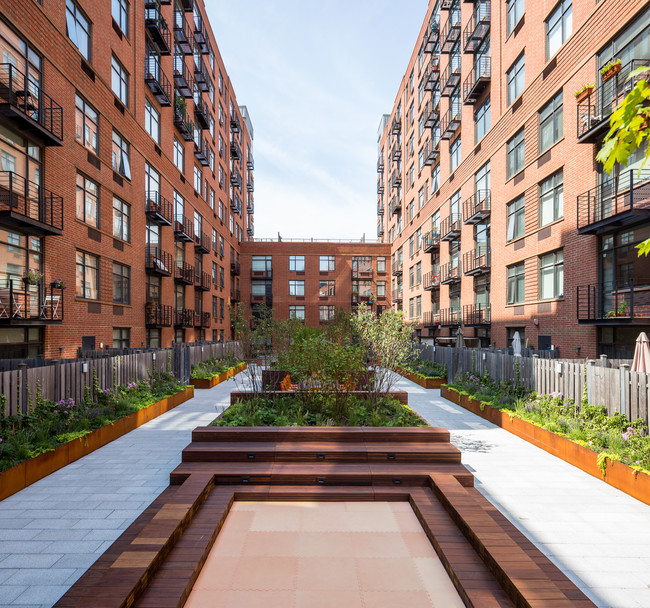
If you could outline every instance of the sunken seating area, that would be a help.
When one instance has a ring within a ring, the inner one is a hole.
[[[465,605],[477,608],[500,606],[519,607],[594,607],[593,603],[487,500],[473,486],[473,476],[461,463],[461,453],[449,443],[449,432],[440,428],[339,428],[200,427],[194,430],[191,444],[183,451],[182,462],[171,474],[171,484],[59,601],[56,606],[93,606],[100,607],[134,606],[159,608],[183,606],[235,501],[400,501],[409,503]]]

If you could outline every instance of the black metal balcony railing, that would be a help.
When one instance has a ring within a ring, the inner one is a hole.
[[[424,80],[424,90],[431,91],[435,89],[440,79],[440,73],[438,60],[437,56],[433,56],[431,61],[428,66],[425,72],[423,80]]]
[[[400,171],[396,169],[392,172],[390,182],[391,180],[391,187],[395,189],[397,189],[401,187],[402,181],[401,171]]]
[[[356,293],[353,291],[351,298],[351,304],[358,304],[363,302],[368,303],[372,301],[372,294],[363,293],[365,294]]]
[[[193,147],[194,151],[194,155],[201,165],[205,167],[209,166],[209,146],[206,138],[202,140],[200,138],[195,138]]]
[[[209,55],[211,50],[209,39],[202,17],[198,13],[194,13],[194,39],[195,45],[199,50],[202,55]]]
[[[440,326],[440,312],[436,310],[432,311],[427,311],[423,313],[423,326],[430,328],[436,328]]]
[[[609,129],[609,119],[612,113],[638,81],[643,78],[647,78],[647,74],[641,74],[632,79],[628,79],[631,72],[641,67],[650,65],[650,58],[644,59],[635,59],[621,66],[620,72],[606,81],[601,80],[603,76],[599,76],[599,84],[589,96],[577,104],[577,134],[579,143],[591,143],[598,142]]]
[[[173,260],[172,255],[166,252],[154,245],[148,245],[145,249],[145,269],[147,273],[163,276],[171,276],[175,271],[175,266]]]
[[[423,280],[423,289],[429,291],[440,288],[440,266],[436,265],[432,270],[424,275]]]
[[[392,134],[397,135],[401,132],[402,125],[401,118],[402,117],[395,117],[392,122],[391,126],[391,130]]]
[[[15,275],[3,273],[0,277],[0,324],[22,326],[60,323],[64,321],[63,287],[54,282],[49,283],[42,278],[34,284],[27,283],[21,278]]]
[[[254,213],[254,201],[250,196],[247,202],[247,213],[252,214]]]
[[[0,218],[7,223],[20,227],[30,232],[42,235],[61,235],[63,227],[63,198],[55,194],[43,187],[11,171],[0,171]]]
[[[598,186],[582,194],[577,197],[577,213],[578,233],[583,234],[598,234],[606,230],[647,220],[650,216],[650,169],[640,170],[628,169],[605,180]]]
[[[450,12],[449,17],[442,29],[440,37],[441,42],[440,51],[442,53],[451,53],[454,47],[460,38],[461,24],[461,15],[460,10],[455,10]]]
[[[241,125],[239,117],[235,114],[233,114],[230,118],[230,122],[231,132],[234,133],[241,133]]]
[[[377,194],[380,195],[384,193],[384,186],[383,177],[381,177],[377,182]]]
[[[63,112],[62,107],[43,91],[41,87],[28,78],[11,63],[1,63],[0,68],[0,113],[13,119],[23,131],[38,139],[41,144],[60,146],[63,142]]]
[[[434,53],[435,49],[439,42],[440,32],[439,27],[439,23],[436,21],[432,21],[426,31],[425,36],[423,50],[426,53]]]
[[[384,232],[384,227],[383,222],[377,222],[377,237],[380,238],[384,235],[385,231]]]
[[[377,173],[380,173],[384,171],[384,163],[383,158],[379,158],[377,164]]]
[[[396,142],[393,147],[391,151],[391,160],[394,162],[400,161],[402,157],[402,153],[401,144],[398,142]]]
[[[463,202],[463,222],[466,224],[475,224],[480,222],[490,216],[491,201],[490,194],[490,190],[482,189],[477,191],[470,197]]]
[[[237,214],[241,215],[242,207],[242,201],[240,197],[236,192],[234,196],[230,200],[230,207],[233,212]]]
[[[205,130],[209,129],[210,121],[210,115],[207,103],[205,103],[201,96],[195,96],[194,101],[194,115],[196,123],[201,129]]]
[[[454,101],[449,109],[442,118],[440,126],[440,138],[444,140],[450,140],[459,129],[461,124],[461,105],[459,101]]]
[[[172,35],[167,23],[162,14],[159,0],[145,0],[145,27],[156,49],[160,55],[170,55],[172,50]]]
[[[486,273],[490,271],[490,250],[485,247],[478,247],[474,250],[466,253],[463,256],[462,270],[464,274],[474,276]]]
[[[173,204],[158,192],[154,191],[152,192],[147,192],[145,200],[145,211],[148,218],[161,225],[172,225],[173,219]]]
[[[194,240],[195,250],[204,253],[210,253],[211,249],[211,240],[208,234],[204,232],[198,233],[197,234],[195,230]]]
[[[176,308],[174,311],[174,325],[178,327],[193,327],[194,323],[194,311],[191,309],[180,309]]]
[[[403,272],[403,262],[399,261],[394,261],[392,264],[392,275],[395,276],[401,276]]]
[[[145,327],[172,327],[173,310],[171,306],[165,305],[160,306],[145,306]]]
[[[176,9],[174,11],[174,35],[178,48],[186,55],[193,55],[193,46],[194,46],[192,30],[189,22],[185,17],[184,12]]]
[[[463,50],[467,53],[475,53],[485,40],[490,30],[491,12],[491,2],[483,0],[475,4],[472,14],[463,32]]]
[[[240,302],[241,300],[240,290],[239,289],[235,289],[231,291],[231,293],[230,298],[231,302]]]
[[[461,72],[461,60],[460,55],[452,55],[447,66],[441,75],[440,82],[441,87],[440,94],[442,96],[451,96],[458,86],[460,82]]]
[[[432,99],[430,99],[425,106],[424,111],[424,123],[426,128],[432,128],[435,123],[439,121],[439,102],[437,103]]]
[[[194,7],[194,0],[178,0],[181,8],[186,12],[192,12]],[[161,0],[163,5],[164,4],[171,4],[171,0]]]
[[[251,294],[251,304],[263,304],[268,308],[272,307],[273,302],[273,298],[271,293],[267,293],[263,295],[257,295]]]
[[[392,301],[396,303],[402,302],[403,300],[403,290],[399,289],[400,290],[396,289],[392,291]]]
[[[194,239],[194,227],[192,222],[185,216],[178,214],[175,217],[174,228],[175,238],[187,242],[192,242]]]
[[[384,208],[383,201],[379,200],[377,203],[377,215],[379,215],[383,216],[384,214]]]
[[[577,317],[579,322],[584,323],[612,324],[631,323],[647,324],[650,317],[650,278],[639,278],[631,280],[612,282],[602,282],[595,284],[577,286]]]
[[[208,70],[203,61],[201,55],[194,55],[194,80],[201,92],[209,92],[211,81]]]
[[[172,102],[172,85],[162,69],[158,57],[147,55],[145,58],[145,82],[156,99],[162,106],[169,106]]]
[[[236,188],[241,188],[242,182],[241,174],[236,169],[230,173],[230,181],[232,186]]]
[[[200,312],[194,311],[194,319],[193,323],[194,327],[203,328],[209,328],[211,324],[211,312]]]
[[[450,327],[459,326],[461,323],[461,317],[462,319],[461,311],[451,308],[447,308],[440,311],[440,326],[446,327]]]
[[[476,326],[489,325],[491,322],[491,308],[489,304],[475,304],[473,305],[465,305],[463,308],[463,325],[470,327],[471,326]]]
[[[461,280],[461,265],[459,260],[455,265],[453,262],[441,265],[440,270],[440,281],[442,285],[445,285],[455,283]]]
[[[181,283],[192,285],[194,282],[194,270],[193,266],[188,263],[184,262],[176,262],[174,276],[175,281]]]
[[[429,253],[434,251],[439,248],[440,244],[440,235],[437,228],[432,230],[425,233],[423,239],[423,248],[425,253]]]
[[[250,236],[254,236],[254,225],[253,221],[249,221],[247,228],[247,234]]]
[[[174,83],[181,95],[185,98],[193,98],[193,89],[194,87],[192,75],[183,55],[176,54],[174,57]]]
[[[194,123],[189,117],[186,108],[178,101],[183,99],[177,96],[173,116],[173,121],[178,130],[185,141],[193,141],[194,135]]]
[[[390,202],[389,207],[389,218],[396,214],[400,213],[402,209],[402,200],[396,197],[393,197]]]
[[[250,174],[247,179],[247,185],[246,183],[247,188],[247,192],[251,192],[250,193],[254,192],[254,177]]]
[[[460,238],[461,230],[461,219],[459,213],[454,213],[442,220],[441,225],[440,236],[441,240],[450,241]]]
[[[230,143],[230,154],[232,158],[237,160],[241,159],[241,150],[237,141],[233,139]]]
[[[440,149],[439,142],[434,143],[433,139],[428,139],[425,145],[424,152],[424,166],[430,166],[434,164],[439,159],[440,155]]]
[[[253,171],[254,169],[254,159],[252,156],[248,156],[246,163],[247,167],[248,170]]]
[[[236,276],[240,275],[240,262],[238,261],[234,261],[236,262],[231,262],[231,275]]]
[[[212,283],[211,277],[209,273],[205,272],[195,272],[194,281],[194,285],[195,289],[199,290],[208,291],[211,289]]]
[[[491,60],[489,56],[480,56],[475,61],[472,69],[463,84],[463,103],[471,105],[475,103],[488,85],[491,79]]]

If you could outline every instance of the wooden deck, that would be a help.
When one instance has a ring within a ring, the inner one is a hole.
[[[313,501],[408,501],[465,604],[476,608],[509,607],[594,607],[593,603],[487,500],[473,486],[473,476],[461,463],[461,453],[449,443],[449,431],[437,428],[252,428],[204,427],[194,430],[192,443],[184,450],[182,462],[170,475],[171,484],[57,603],[59,607],[82,606],[107,607],[132,606],[161,608],[183,606],[234,500]]]

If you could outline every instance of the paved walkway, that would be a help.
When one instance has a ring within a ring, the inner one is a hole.
[[[463,451],[463,462],[475,473],[477,487],[602,608],[647,608],[650,604],[650,508],[539,449],[439,397],[439,391],[426,390],[404,379],[398,387],[409,391],[409,403],[432,424],[450,429],[453,443]],[[208,391],[197,391],[195,398],[86,457],[53,474],[0,503],[0,606],[49,607],[62,595],[166,486],[169,472],[180,462],[180,452],[189,442],[192,428],[210,422],[226,403],[235,383],[231,380]]]

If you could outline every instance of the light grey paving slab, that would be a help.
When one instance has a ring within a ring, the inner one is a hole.
[[[6,580],[4,584],[13,585],[31,585],[34,580],[39,580],[40,583],[46,585],[58,582],[63,575],[69,577],[77,571],[74,569],[58,570],[43,568],[26,568],[17,571]]]
[[[40,584],[30,586],[20,595],[12,603],[17,606],[38,604],[53,605],[67,590],[69,586],[63,585],[44,585]]]
[[[0,562],[0,570],[6,568],[48,568],[52,566],[62,557],[62,554],[29,554],[13,553]],[[38,584],[37,580],[32,584]]]
[[[18,597],[26,590],[26,586],[16,586],[2,585],[0,588],[0,606],[6,606],[11,605],[14,600]]]

